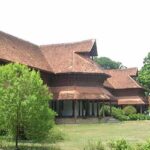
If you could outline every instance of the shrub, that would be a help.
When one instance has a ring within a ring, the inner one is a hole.
[[[122,139],[120,140],[112,141],[109,143],[108,144],[111,149],[118,150],[132,150],[132,147],[131,146],[126,140]]]
[[[63,132],[56,128],[52,128],[49,132],[49,135],[47,139],[48,141],[46,142],[52,143],[56,143],[56,142],[64,140],[64,136],[65,136]]]
[[[129,120],[129,117],[125,115],[122,109],[118,108],[112,107],[112,116],[117,119],[121,121],[124,121]]]
[[[100,111],[100,116],[103,116],[103,110],[104,112],[104,116],[110,116],[111,115],[115,118],[121,121],[125,121],[128,120],[129,117],[125,115],[123,110],[119,108],[113,107],[112,108],[112,114],[110,114],[110,106],[106,105],[102,106],[102,107]]]
[[[150,116],[143,114],[137,113],[139,114],[130,114],[129,117],[130,120],[150,120]]]
[[[137,113],[136,115],[136,109],[132,106],[126,106],[123,110],[119,108],[113,107],[112,108],[112,113],[111,115],[115,118],[121,121],[134,120],[150,120],[150,116],[145,114],[143,114]],[[99,113],[101,117],[102,115],[103,117],[103,113],[104,111],[104,116],[110,116],[110,106],[106,105],[103,105]]]
[[[136,114],[137,112],[137,111],[134,106],[127,106],[123,108],[124,113],[125,115]]]
[[[101,109],[100,110],[99,115],[103,117],[104,116],[110,116],[110,106],[106,105],[102,105]],[[104,114],[103,115],[103,113],[104,113]]]
[[[137,150],[150,150],[150,140],[147,140],[149,141],[145,141],[147,142],[142,144],[137,144],[136,149]]]
[[[106,149],[102,142],[101,141],[95,142],[93,142],[89,141],[88,143],[84,148],[84,150],[105,150]]]

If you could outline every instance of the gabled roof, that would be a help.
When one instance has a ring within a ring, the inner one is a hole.
[[[54,72],[57,73],[100,73],[104,74],[103,70],[99,68],[99,67],[95,62],[90,59],[90,56],[95,55],[97,55],[97,51],[95,45],[95,40],[87,40],[85,41],[78,42],[74,43],[58,44],[56,44],[40,46],[40,48],[45,57],[47,61],[51,66]]]
[[[117,97],[118,101],[118,105],[139,105],[140,104],[141,105],[148,104],[147,100],[143,97],[137,96],[125,96],[123,97]]]
[[[28,65],[28,66],[43,70],[52,72],[52,70],[48,63],[47,62],[44,56],[40,50],[38,46],[31,43],[15,37],[13,36],[0,31],[0,59],[7,61],[13,62],[17,62],[23,64]]]
[[[50,72],[57,73],[98,73],[103,74],[107,76],[99,67],[95,62],[90,59],[90,56],[96,56],[97,54],[96,41],[92,39],[74,43],[60,44],[55,44],[40,46],[31,43],[15,37],[13,36],[0,31],[0,60],[2,60],[10,62],[16,62],[27,65],[31,67]]]
[[[109,74],[112,77],[108,78],[107,79],[104,83],[104,86],[114,89],[123,89],[138,88],[143,88],[131,77],[136,77],[138,71],[137,68],[131,68],[127,69],[119,69],[105,70],[105,73]]]
[[[110,92],[102,87],[98,86],[97,88],[96,86],[92,87],[88,86],[90,87],[78,86],[61,86],[57,87],[51,87],[50,90],[53,94],[54,92],[54,99],[57,100],[72,100],[70,99],[79,100],[93,100],[106,101],[113,100],[115,101],[116,99]]]

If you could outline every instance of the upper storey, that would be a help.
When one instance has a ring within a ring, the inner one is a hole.
[[[40,48],[45,57],[47,61],[51,66],[54,72],[57,73],[99,73],[104,74],[103,70],[93,61],[92,61],[91,57],[96,56],[97,56],[96,40],[87,40],[85,41],[78,42],[74,43],[58,44],[40,46]]]
[[[0,32],[0,59],[7,62],[16,62],[27,65],[34,68],[56,74],[65,73],[87,73],[98,74],[102,74],[107,76],[103,71],[90,57],[97,56],[96,40],[88,40],[74,43],[60,44],[56,44],[39,46],[23,40],[10,35],[3,32]]]
[[[114,89],[129,89],[138,88],[142,88],[134,79],[137,75],[138,71],[137,68],[130,68],[128,69],[119,69],[105,70],[105,72],[111,76],[111,77],[107,79],[104,83],[104,86]]]

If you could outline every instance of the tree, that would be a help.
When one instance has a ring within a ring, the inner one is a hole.
[[[119,69],[123,67],[122,63],[121,62],[117,62],[110,59],[111,58],[103,57],[98,57],[100,58],[97,57],[93,60],[95,60],[95,62],[99,64],[99,66],[100,64],[102,68],[103,67],[105,69]]]
[[[7,129],[15,138],[16,136],[16,149],[18,149],[18,139],[22,136],[23,136],[28,139],[33,140],[37,139],[41,140],[47,136],[48,132],[52,127],[54,123],[54,119],[55,113],[48,107],[48,103],[51,98],[52,100],[52,94],[50,94],[47,86],[43,84],[43,82],[40,77],[40,74],[34,70],[29,69],[28,67],[20,64],[7,64],[9,65],[1,66],[0,69],[0,120],[3,124],[4,122],[5,129]]]
[[[150,92],[150,51],[146,57],[145,57],[143,62],[144,64],[140,71],[139,70],[138,81],[146,88],[148,96]]]

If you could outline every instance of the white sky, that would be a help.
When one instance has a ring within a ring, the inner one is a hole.
[[[122,62],[125,66],[130,67],[141,67],[144,58],[150,50],[150,0],[0,0],[0,30],[11,34],[32,42],[38,44],[43,44],[60,43],[84,40],[93,38],[97,40],[98,52],[99,56],[104,56],[109,57],[114,60]]]

